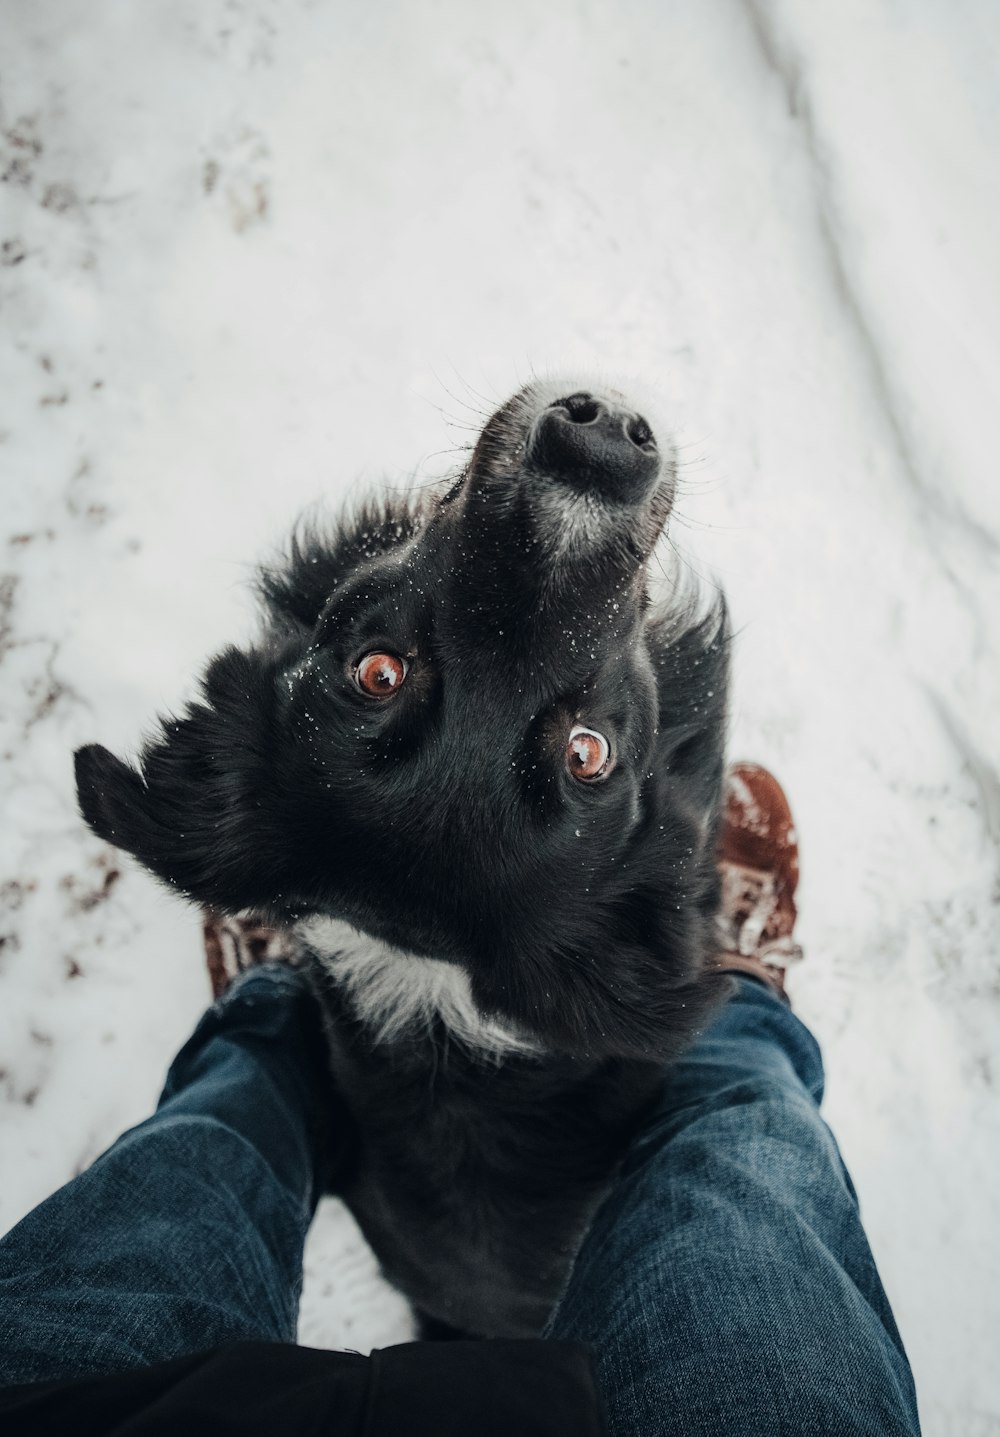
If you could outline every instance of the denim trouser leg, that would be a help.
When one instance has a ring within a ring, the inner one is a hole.
[[[860,1224],[855,1197],[832,1137],[817,1113],[823,1074],[814,1040],[788,1010],[752,979],[739,979],[736,997],[672,1073],[659,1111],[636,1141],[624,1173],[584,1245],[549,1335],[594,1342],[614,1436],[677,1433],[686,1437],[917,1432],[910,1373]],[[293,1341],[304,1241],[325,1160],[320,1132],[347,1126],[332,1108],[317,1011],[302,975],[277,965],[252,969],[206,1017],[173,1064],[157,1114],[134,1129],[0,1241],[0,1385],[119,1370],[241,1339]]]
[[[739,977],[734,998],[671,1074],[659,1109],[634,1144],[619,1183],[597,1217],[551,1325],[549,1336],[594,1342],[613,1437],[782,1437],[911,1434],[919,1432],[912,1375],[859,1218],[856,1196],[832,1135],[818,1114],[824,1076],[817,1044],[791,1011],[756,980]]]
[[[156,1114],[124,1135],[86,1170],[34,1210],[0,1242],[0,1386],[120,1370],[242,1339],[294,1341],[304,1241],[318,1197],[320,1145],[321,1094],[330,1090],[315,1004],[299,972],[270,964],[250,971],[205,1017],[174,1061]]]

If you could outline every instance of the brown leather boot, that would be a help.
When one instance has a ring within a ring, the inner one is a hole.
[[[731,766],[726,775],[725,800],[717,863],[722,880],[721,909],[717,921],[720,950],[717,962],[720,970],[749,973],[763,980],[786,1001],[784,979],[786,966],[803,958],[802,948],[792,939],[796,915],[794,896],[799,877],[798,842],[788,801],[776,779],[759,764],[739,763]]]
[[[297,961],[296,947],[290,935],[282,929],[270,927],[256,920],[232,917],[206,908],[203,912],[203,930],[208,970],[214,999],[218,999],[240,973],[251,967],[270,962],[285,962],[295,966]]]

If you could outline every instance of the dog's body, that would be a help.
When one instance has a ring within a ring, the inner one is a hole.
[[[335,1084],[357,1130],[351,1158],[334,1177],[389,1275],[426,1315],[452,1328],[487,1335],[537,1334],[557,1296],[582,1235],[669,1063],[722,995],[709,963],[718,889],[714,860],[722,774],[727,642],[722,608],[699,616],[688,600],[650,609],[645,570],[673,503],[674,470],[642,419],[616,400],[535,385],[516,396],[488,422],[464,474],[434,501],[368,510],[328,539],[307,533],[284,566],[262,574],[267,629],[252,651],[227,650],[207,670],[204,699],[144,750],[141,776],[95,745],[77,755],[81,808],[92,827],[194,899],[231,914],[248,910],[296,930],[324,1005]]]
[[[440,1019],[426,1027],[421,1021],[389,1042],[375,1042],[336,978],[329,984],[321,981],[335,1084],[350,1108],[360,1139],[337,1184],[391,1281],[410,1297],[423,1315],[458,1332],[497,1336],[537,1336],[550,1312],[592,1212],[603,1195],[639,1117],[663,1079],[659,1067],[639,1060],[588,1059],[480,1048]]]

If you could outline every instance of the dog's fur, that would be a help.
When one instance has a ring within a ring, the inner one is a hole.
[[[130,852],[174,888],[215,909],[297,927],[324,1004],[334,1082],[357,1127],[352,1159],[334,1177],[391,1278],[433,1320],[473,1334],[535,1335],[556,1299],[582,1235],[670,1061],[705,1022],[724,985],[708,966],[718,887],[714,864],[723,765],[727,632],[721,604],[704,611],[688,596],[650,605],[646,569],[674,501],[675,466],[661,439],[655,481],[637,499],[603,492],[598,452],[584,454],[585,478],[547,473],[538,427],[566,387],[537,384],[519,393],[487,422],[464,473],[434,497],[369,507],[329,535],[300,531],[285,563],[261,574],[267,626],[252,649],[227,649],[207,667],[203,698],[144,748],[138,772],[95,745],[77,754],[80,806],[93,831]],[[609,736],[615,765],[604,783],[581,783],[566,770],[566,740],[576,722]],[[390,700],[367,698],[353,681],[358,658],[374,649],[406,657],[408,678]]]

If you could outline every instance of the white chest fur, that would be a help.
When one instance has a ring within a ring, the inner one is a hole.
[[[317,916],[296,924],[296,934],[322,961],[327,971],[346,995],[376,1042],[388,1042],[406,1033],[428,1029],[436,1018],[441,1020],[450,1036],[465,1046],[498,1060],[506,1054],[540,1052],[540,1046],[499,1022],[481,1014],[474,1001],[467,973],[455,964],[413,955],[362,933],[341,920]]]

